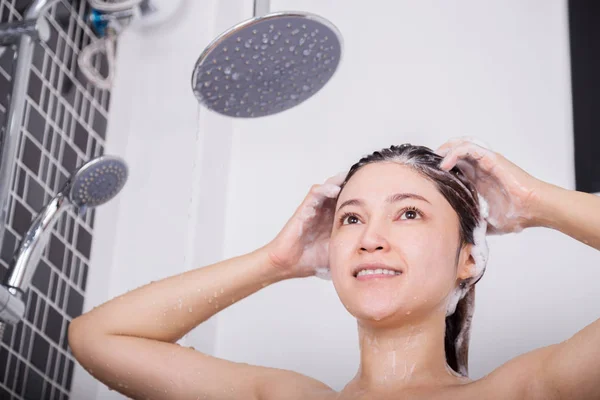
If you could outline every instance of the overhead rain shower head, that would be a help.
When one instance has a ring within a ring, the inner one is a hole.
[[[342,41],[340,32],[331,22],[314,14],[295,12],[277,12],[253,18],[236,25],[220,35],[206,48],[197,61],[192,76],[192,86],[194,94],[201,104],[214,111],[228,116],[246,118],[260,117],[279,113],[297,105],[314,95],[331,79],[338,67],[342,52]]]

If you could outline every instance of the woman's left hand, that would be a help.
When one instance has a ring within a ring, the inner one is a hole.
[[[519,232],[527,227],[535,226],[535,207],[538,202],[541,188],[545,183],[535,178],[501,155],[479,144],[477,140],[469,137],[461,137],[449,141],[438,148],[435,152],[444,158],[440,165],[443,170],[450,170],[456,165],[475,186],[478,192],[487,202],[489,206],[488,227],[487,234],[503,234],[515,232]]]

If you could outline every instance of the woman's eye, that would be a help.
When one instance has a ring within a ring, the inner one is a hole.
[[[344,215],[340,218],[342,225],[356,224],[356,223],[360,222],[357,216],[352,214],[348,214],[350,215]]]
[[[419,211],[415,209],[407,209],[409,210],[404,210],[401,214],[401,218],[399,219],[416,219],[421,216]]]

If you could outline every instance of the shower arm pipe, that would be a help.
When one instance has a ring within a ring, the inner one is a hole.
[[[71,205],[63,189],[49,204],[43,208],[33,222],[28,230],[24,235],[20,245],[14,255],[3,283],[4,286],[8,288],[11,293],[22,299],[30,285],[32,276],[50,237],[52,227],[61,215],[65,209]]]
[[[261,17],[269,13],[270,11],[270,0],[255,0],[254,3],[254,8],[253,13],[255,18],[257,17]]]
[[[51,228],[59,217],[69,204],[68,197],[61,191],[48,205],[44,207],[25,234],[21,243],[11,262],[3,283],[0,287],[0,341],[3,337],[6,324],[17,324],[23,317],[25,309],[25,295],[42,254],[50,236]]]
[[[10,192],[16,161],[17,149],[26,102],[26,97],[33,54],[35,39],[28,34],[23,34],[18,38],[16,48],[16,62],[14,68],[13,82],[5,126],[2,133],[2,148],[0,158],[0,247],[2,246],[5,233]],[[38,20],[46,10],[59,0],[35,0],[24,13],[23,21]]]

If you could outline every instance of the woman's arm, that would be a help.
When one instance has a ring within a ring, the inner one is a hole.
[[[270,284],[283,279],[283,275],[270,265],[267,254],[263,251],[257,251],[252,253],[145,285],[109,301],[73,320],[69,327],[69,344],[76,359],[93,376],[108,386],[132,398],[147,399],[195,399],[204,396],[214,399],[226,399],[241,398],[240,393],[245,393],[248,399],[259,399],[260,384],[272,373],[269,369],[221,360],[174,343],[192,329],[221,310]]]
[[[315,268],[327,266],[328,254],[325,250],[334,212],[328,208],[334,207],[340,181],[336,176],[323,185],[315,185],[292,217],[276,238],[266,246],[251,253],[154,282],[124,294],[74,319],[69,326],[69,344],[78,362],[97,379],[131,398],[150,399],[188,399],[209,398],[213,400],[236,399],[281,399],[284,392],[288,399],[314,398],[315,393],[330,390],[327,386],[311,378],[294,372],[233,362],[212,357],[174,343],[191,330],[221,310],[269,285],[282,280],[315,275]]]
[[[600,251],[600,197],[595,195],[577,191],[569,190],[547,183],[540,188],[539,195],[533,210],[533,226],[541,226],[551,228],[559,231]]]
[[[113,299],[76,318],[71,322],[70,329],[73,339],[77,339],[76,334],[81,331],[91,331],[95,334],[114,335],[137,337],[172,343],[176,342],[191,330],[223,309],[268,285],[284,279],[284,275],[270,263],[268,255],[263,249],[254,252],[163,279],[143,286]]]
[[[589,325],[564,342],[549,347],[548,356],[541,360],[542,369],[542,380],[549,393],[559,399],[600,399],[600,319]],[[600,250],[600,198],[591,194],[564,189],[547,183],[541,188],[539,200],[534,208],[534,226],[543,226],[558,230],[586,244]]]
[[[436,152],[444,158],[440,165],[442,169],[449,170],[455,166],[460,167],[476,186],[477,191],[489,202],[488,233],[495,234],[518,232],[525,228],[539,226],[548,227],[564,233],[588,245],[600,250],[600,198],[590,194],[569,190],[538,180],[496,152],[478,145],[468,138],[459,138],[443,144]],[[600,399],[600,320],[597,320],[564,342],[536,350],[519,357],[506,364],[506,368],[500,368],[494,379],[502,388],[522,384],[523,377],[527,378],[523,387],[528,393],[527,398],[548,400],[563,399]]]

